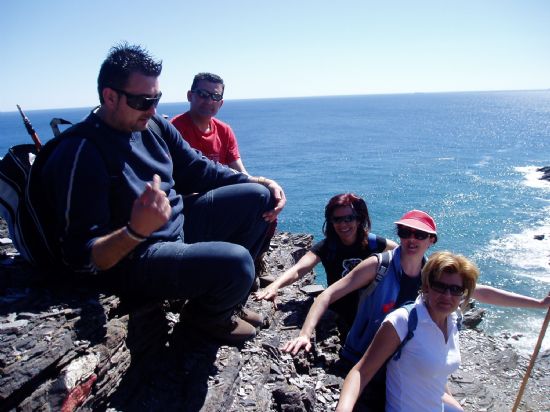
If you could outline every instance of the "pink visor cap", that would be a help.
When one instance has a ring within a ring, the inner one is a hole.
[[[419,210],[413,210],[404,214],[399,221],[393,222],[396,224],[405,226],[420,230],[432,234],[437,235],[437,230],[436,225],[434,220],[431,216],[424,212]]]

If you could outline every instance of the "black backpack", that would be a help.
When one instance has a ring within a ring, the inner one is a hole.
[[[54,217],[52,207],[49,203],[41,177],[44,165],[62,140],[77,134],[93,141],[93,137],[89,126],[84,122],[71,127],[49,141],[38,152],[34,144],[22,144],[11,147],[0,162],[0,215],[6,220],[11,240],[23,259],[33,266],[43,269],[54,269],[60,267],[61,261],[61,253],[59,247],[59,240],[54,238]]]
[[[48,200],[49,196],[42,181],[42,170],[47,161],[62,140],[73,136],[77,136],[85,138],[96,146],[103,159],[107,159],[104,148],[97,141],[98,133],[89,122],[80,122],[70,127],[46,143],[38,153],[34,144],[22,144],[11,147],[6,154],[0,161],[0,216],[4,218],[7,223],[10,236],[21,257],[35,267],[45,270],[57,270],[63,268],[60,247],[60,240],[55,238],[55,226],[54,211]],[[153,118],[147,126],[157,134],[162,137],[161,129],[157,119]],[[111,176],[119,175],[121,171],[113,170],[114,166],[105,161]]]

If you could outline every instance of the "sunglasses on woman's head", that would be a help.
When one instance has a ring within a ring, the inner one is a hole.
[[[398,237],[402,238],[403,239],[407,239],[412,235],[415,239],[419,240],[423,240],[429,237],[430,235],[429,233],[406,227],[402,226],[398,226],[397,233]]]

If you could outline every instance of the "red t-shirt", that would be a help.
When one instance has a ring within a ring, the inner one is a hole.
[[[210,122],[210,131],[204,134],[193,122],[188,112],[173,117],[171,122],[190,145],[192,147],[202,152],[202,154],[210,159],[226,165],[240,158],[237,141],[233,131],[229,125],[213,117]]]

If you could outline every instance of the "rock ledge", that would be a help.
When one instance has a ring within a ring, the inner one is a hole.
[[[18,288],[16,280],[21,276],[23,266],[13,259],[11,247],[3,245],[0,250],[4,257],[0,272],[0,410],[78,410],[141,411],[146,410],[225,411],[329,411],[335,408],[343,379],[333,372],[340,344],[333,316],[328,312],[316,332],[315,346],[311,353],[292,358],[278,350],[283,342],[297,335],[313,299],[299,290],[314,281],[314,273],[310,273],[300,282],[282,291],[277,312],[266,302],[249,302],[249,306],[267,316],[268,325],[260,330],[257,337],[240,348],[216,345],[178,322],[178,313],[181,303],[150,303],[127,307],[117,297],[83,290],[62,290]],[[461,330],[462,367],[450,380],[450,388],[467,411],[499,411],[511,409],[529,360],[516,352],[506,339],[488,336],[475,329]],[[299,259],[311,244],[312,236],[278,232],[268,252],[266,275],[277,276]],[[550,354],[542,354],[537,361],[519,411],[549,411]]]

